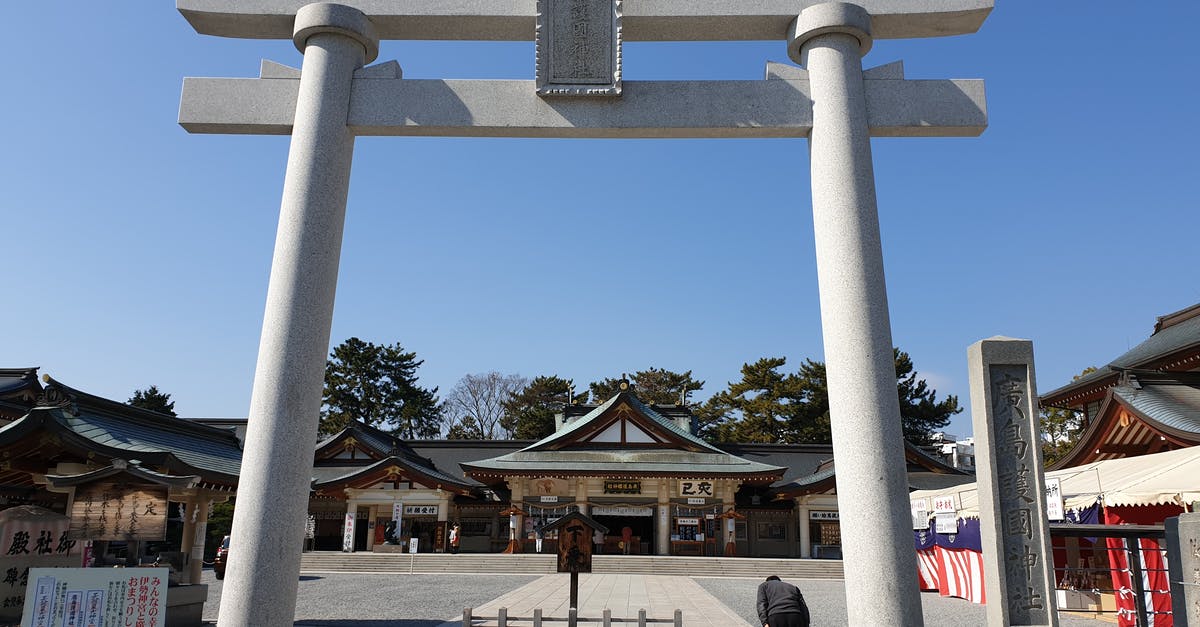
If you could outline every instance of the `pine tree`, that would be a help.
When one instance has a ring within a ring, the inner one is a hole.
[[[128,405],[157,412],[171,416],[177,415],[174,411],[174,402],[170,400],[170,393],[161,393],[155,385],[151,385],[145,390],[135,390],[134,394],[127,402]]]
[[[680,404],[688,393],[700,390],[706,382],[693,379],[691,370],[681,373],[651,367],[650,369],[636,372],[629,378],[636,395],[641,401],[650,404]],[[603,403],[620,391],[621,379],[606,378],[601,381],[591,383],[589,386],[592,403]]]
[[[575,402],[584,402],[587,397],[587,391],[570,398],[573,387],[572,381],[553,376],[537,376],[504,403],[505,416],[502,422],[502,427],[512,433],[516,439],[542,439],[555,431],[554,417],[568,401]]]
[[[743,364],[742,381],[731,383],[728,389],[715,395],[698,410],[701,435],[713,442],[731,441],[797,443],[827,443],[832,442],[826,368],[822,362],[806,360],[794,375],[779,372],[786,363],[785,357],[762,358],[753,364]],[[955,395],[938,402],[936,391],[929,388],[924,380],[918,378],[909,354],[894,348],[894,360],[902,426],[905,438],[916,444],[927,444],[933,432],[949,423],[949,417],[962,411]]]
[[[431,390],[418,386],[416,372],[424,360],[417,360],[415,352],[405,352],[399,343],[391,345],[377,345],[352,337],[333,349],[327,364],[320,427],[321,434],[335,434],[355,420],[385,429],[403,438],[429,438],[439,436],[441,429],[441,416],[436,387]]]

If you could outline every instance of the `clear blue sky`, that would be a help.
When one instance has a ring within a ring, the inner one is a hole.
[[[489,371],[574,378],[576,385],[653,366],[692,372],[707,383],[699,400],[725,387],[745,362],[768,356],[823,358],[805,140],[555,140],[360,138],[357,142],[332,340],[356,336],[379,343],[399,342],[425,360],[420,381],[447,392],[463,374]],[[1155,317],[1200,301],[1196,245],[1200,221],[1194,185],[1200,168],[1195,25],[1200,22],[1199,3],[1002,0],[977,35],[879,43],[863,62],[869,67],[903,58],[909,78],[984,78],[991,126],[979,139],[875,139],[874,150],[894,339],[941,395],[954,394],[967,406],[966,347],[979,339],[1001,334],[1034,340],[1040,390],[1058,388],[1086,366],[1102,365],[1149,335]],[[65,383],[119,401],[152,384],[171,394],[185,417],[239,417],[248,407],[288,144],[286,137],[188,135],[176,123],[183,76],[256,77],[260,57],[298,66],[301,59],[290,42],[229,40],[196,35],[169,3],[38,2],[6,6],[0,168],[7,282],[0,314],[0,367],[36,366]],[[783,41],[730,44],[626,44],[625,79],[761,79],[766,60],[786,61]],[[410,78],[533,78],[533,43],[387,43],[379,60],[396,59]],[[965,411],[949,430],[966,436],[971,422]]]

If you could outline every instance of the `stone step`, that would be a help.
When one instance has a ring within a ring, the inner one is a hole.
[[[328,552],[307,552],[302,555],[301,572],[436,573],[549,574],[556,572],[556,559],[554,555],[520,554],[515,555],[497,554],[428,554],[346,553],[332,551]],[[762,578],[773,574],[788,579],[843,579],[841,560],[708,557],[628,556],[597,555],[593,557],[593,573],[614,573]]]

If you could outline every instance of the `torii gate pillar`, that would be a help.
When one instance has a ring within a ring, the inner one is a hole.
[[[818,278],[841,528],[845,579],[855,587],[847,604],[849,625],[883,624],[912,626],[923,624],[919,591],[912,581],[917,568],[907,504],[908,487],[890,327],[861,58],[871,47],[871,16],[859,5],[824,2],[804,9],[790,28],[789,55],[808,70],[813,99],[813,126],[810,138],[811,185]]]
[[[302,543],[306,516],[311,482],[312,453],[317,434],[355,136],[347,128],[354,71],[377,56],[378,44],[370,21],[357,9],[331,4],[313,4],[302,7],[295,17],[294,40],[304,57],[292,135],[242,461],[227,581],[220,600],[219,625],[293,625]]]

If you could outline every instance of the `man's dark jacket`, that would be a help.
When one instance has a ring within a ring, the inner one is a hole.
[[[794,585],[779,580],[770,580],[759,585],[757,596],[757,611],[760,623],[767,624],[771,615],[789,613],[798,613],[804,615],[803,623],[808,625],[809,613],[800,590]]]

